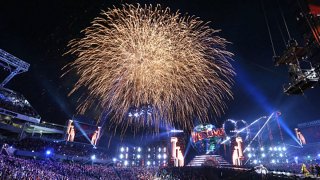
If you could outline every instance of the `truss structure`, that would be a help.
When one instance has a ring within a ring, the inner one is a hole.
[[[10,73],[2,82],[0,85],[0,87],[4,87],[15,75],[20,74],[24,72],[27,72],[30,66],[31,65],[22,60],[1,49],[0,50],[0,66],[9,71]]]

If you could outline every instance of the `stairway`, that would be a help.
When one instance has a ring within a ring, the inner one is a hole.
[[[198,155],[200,156],[195,156],[194,159],[186,166],[205,166],[203,165],[210,166],[230,166],[230,163],[229,163],[225,160],[219,155]],[[210,162],[214,162],[210,164],[207,163]]]

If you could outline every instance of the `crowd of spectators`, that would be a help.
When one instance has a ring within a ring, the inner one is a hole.
[[[24,97],[23,95],[8,89],[0,88],[0,107],[5,109],[11,111],[29,116],[37,118],[40,118],[38,114],[34,109]]]
[[[38,158],[32,156],[28,158],[19,156],[19,157],[10,154],[6,155],[0,154],[0,179],[75,179],[170,179],[174,180],[179,179],[201,180],[210,179],[265,179],[265,178],[278,179],[286,178],[290,176],[295,178],[302,177],[301,172],[301,164],[291,163],[293,164],[265,164],[269,172],[268,174],[260,174],[256,172],[254,168],[216,167],[182,167],[178,168],[168,167],[162,167],[158,168],[154,167],[118,167],[112,164],[96,164],[91,161],[86,163],[70,159],[66,159]],[[103,149],[95,149],[92,145],[73,143],[62,141],[52,141],[39,138],[28,138],[18,141],[2,138],[0,142],[5,143],[18,149],[28,151],[43,152],[50,148],[57,154],[63,155],[89,157],[94,153],[100,159],[111,159]],[[310,172],[310,177],[315,177],[318,171],[315,165],[305,164]],[[274,173],[276,172],[284,172],[282,173]]]
[[[168,168],[159,169],[158,175],[159,179],[174,180],[186,179],[191,180],[228,179],[244,180],[273,179],[312,179],[320,177],[315,174],[311,174],[306,175],[301,173],[302,172],[294,173],[273,171],[257,172],[257,168],[252,167],[249,169],[245,168],[229,167],[166,167]],[[301,164],[300,167],[301,169]]]
[[[160,179],[177,180],[183,179],[194,180],[207,180],[211,179],[215,180],[222,179],[227,179],[248,180],[265,179],[266,175],[256,173],[254,170],[250,169],[233,168],[221,167],[220,168],[216,167],[210,167],[206,166],[208,167],[180,167],[172,168],[172,167],[160,169],[158,175]]]
[[[282,163],[274,164],[270,163],[268,164],[264,164],[265,167],[270,171],[284,172],[295,173],[300,173],[301,169],[301,165],[303,164],[293,163]]]
[[[318,163],[314,162],[304,162],[302,163],[290,163],[272,164],[264,164],[264,166],[270,171],[268,172],[274,173],[279,172],[286,173],[299,174],[303,173],[302,170],[302,166],[305,165],[308,172],[309,172],[308,175],[311,176],[320,177],[320,167]]]
[[[25,159],[4,155],[0,155],[0,178],[3,179],[37,179],[50,179],[61,180],[84,179],[88,180],[95,179],[110,179],[114,180],[121,179],[140,179],[144,180],[153,178],[157,171],[157,168],[146,168],[138,167],[132,168],[114,167],[110,167],[102,165],[85,165],[76,163],[64,162],[58,162],[49,160],[45,160]]]
[[[295,174],[288,175],[284,174],[276,174],[272,173],[266,174],[257,174],[254,169],[228,168],[206,167],[175,167],[177,168],[169,167],[162,168],[148,167],[121,167],[101,165],[91,164],[83,164],[71,162],[65,162],[53,161],[49,159],[42,160],[32,159],[26,159],[2,154],[0,157],[0,179],[54,179],[58,180],[87,179],[110,179],[114,180],[121,179],[138,180],[157,179],[176,180],[181,179],[196,180],[219,179],[255,180],[256,179],[287,179],[289,178],[298,179],[302,177]]]
[[[38,152],[44,152],[49,149],[53,149],[51,150],[56,154],[69,156],[88,157],[94,154],[100,159],[107,159],[111,157],[108,154],[105,149],[99,147],[93,148],[93,146],[89,144],[75,143],[71,142],[59,141],[41,138],[26,138],[19,141],[10,140],[6,139],[1,142],[6,143],[15,148],[20,150]]]
[[[69,180],[76,179],[84,179],[88,180],[95,179],[101,180],[106,179],[118,180],[119,179],[137,180],[162,179],[171,180],[186,179],[191,180],[224,179],[250,180],[263,179],[298,179],[302,177],[293,174],[290,176],[283,174],[257,174],[254,169],[228,168],[204,167],[175,167],[177,168],[169,167],[162,168],[148,167],[120,167],[91,164],[84,164],[69,162],[63,162],[53,161],[49,159],[41,160],[20,158],[1,154],[0,157],[0,179],[36,179],[34,180],[41,179]]]

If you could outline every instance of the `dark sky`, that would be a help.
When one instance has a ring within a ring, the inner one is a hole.
[[[22,1],[9,0],[0,2],[0,48],[14,55],[31,64],[29,72],[17,76],[9,83],[7,87],[22,93],[39,113],[43,120],[63,124],[75,113],[77,95],[69,97],[67,95],[76,79],[72,74],[64,78],[60,78],[63,72],[61,68],[72,60],[72,56],[63,56],[67,49],[66,44],[72,39],[81,37],[80,31],[90,25],[90,21],[99,14],[100,10],[113,6],[119,6],[120,2],[157,3],[168,6],[174,11],[179,9],[183,13],[188,13],[199,17],[205,21],[211,21],[210,27],[223,30],[219,35],[232,42],[227,49],[235,54],[233,64],[237,74],[233,88],[234,99],[228,102],[229,107],[220,121],[228,118],[237,119],[243,119],[249,122],[261,116],[266,115],[275,110],[281,110],[284,121],[293,128],[297,123],[319,119],[320,115],[319,109],[320,105],[319,88],[309,90],[302,96],[287,96],[282,91],[282,87],[288,80],[288,74],[285,67],[274,67],[272,59],[272,51],[266,25],[261,7],[260,1],[244,0],[219,0],[197,1],[176,0],[160,1],[110,1],[60,0],[48,1],[44,0],[32,1]],[[281,52],[284,45],[278,26],[287,39],[280,13],[276,0],[264,0],[277,52]],[[301,39],[302,35],[299,31],[290,10],[283,0],[281,6],[288,23],[292,36],[297,39]]]

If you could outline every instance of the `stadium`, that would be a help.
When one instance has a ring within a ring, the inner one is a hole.
[[[66,1],[58,0],[53,2],[15,1],[0,2],[0,77],[0,179],[114,179],[169,180],[244,179],[320,179],[320,98],[319,94],[320,60],[320,2],[313,0],[262,0],[256,1],[236,0],[192,2],[180,1],[151,1],[139,0],[117,1]]]

